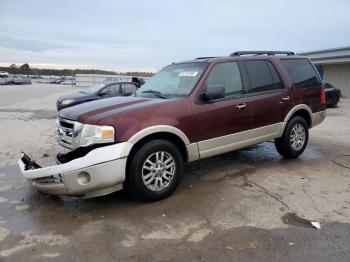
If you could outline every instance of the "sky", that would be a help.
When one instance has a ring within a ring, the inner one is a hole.
[[[33,67],[62,68],[91,68],[121,71],[155,71],[172,62],[186,60],[201,56],[224,56],[239,50],[288,50],[299,52],[339,47],[350,46],[350,0],[308,0],[295,0],[291,1],[277,0],[171,0],[149,0],[145,1],[127,0],[101,0],[97,1],[83,0],[0,0],[0,65],[29,63]]]

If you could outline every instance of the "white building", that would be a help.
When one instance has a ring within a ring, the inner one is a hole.
[[[301,53],[301,55],[304,55],[311,59],[317,68],[320,74],[323,81],[328,82],[341,90],[342,96],[350,99],[350,47],[344,47],[342,48],[338,48],[307,52]]]

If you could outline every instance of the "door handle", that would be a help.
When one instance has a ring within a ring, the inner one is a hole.
[[[283,98],[282,96],[280,103],[283,103],[290,100],[290,97],[288,96],[284,96]]]
[[[236,108],[240,110],[245,109],[247,105],[245,104],[247,103],[243,103],[236,105]]]

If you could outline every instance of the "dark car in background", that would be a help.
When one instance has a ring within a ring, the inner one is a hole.
[[[324,86],[326,98],[326,103],[327,107],[335,107],[337,106],[341,96],[341,91],[332,85],[326,82],[326,83],[323,84]]]
[[[127,96],[132,95],[141,84],[139,81],[132,82],[110,81],[106,82],[100,83],[78,92],[62,96],[58,99],[56,104],[58,112],[59,111],[64,108],[73,106],[79,104],[85,103],[91,101],[112,97],[117,96]]]

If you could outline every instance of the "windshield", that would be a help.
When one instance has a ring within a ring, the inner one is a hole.
[[[94,94],[98,91],[104,87],[105,87],[105,84],[101,83],[99,84],[98,84],[91,86],[86,89],[80,91],[80,92],[90,94]]]
[[[146,82],[143,86],[138,89],[135,93],[136,96],[153,96],[165,98],[175,97],[186,96],[191,92],[194,86],[203,73],[207,65],[206,63],[183,63],[185,64],[170,65],[165,67],[148,80]]]

